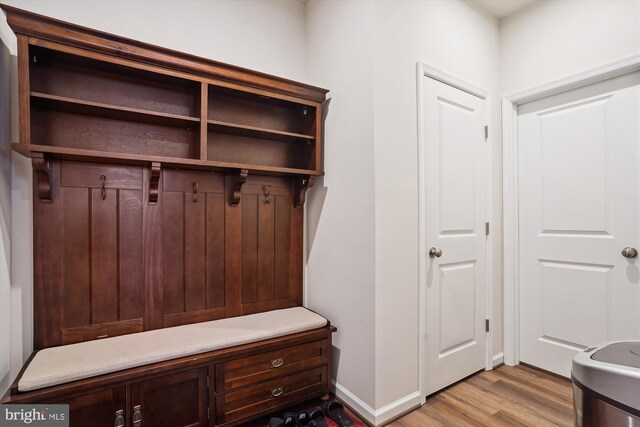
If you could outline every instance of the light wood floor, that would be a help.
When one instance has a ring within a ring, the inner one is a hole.
[[[491,371],[481,372],[429,398],[423,406],[388,425],[396,427],[449,426],[463,427],[468,426],[512,426],[573,426],[572,399],[572,389],[570,381],[530,367],[520,365],[515,367],[503,366]]]

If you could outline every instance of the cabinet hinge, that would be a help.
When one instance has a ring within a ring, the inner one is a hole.
[[[211,376],[207,375],[206,382],[208,389],[210,386],[210,377]]]
[[[486,222],[485,225],[485,234],[488,236],[490,232],[490,226],[489,222]]]
[[[485,319],[485,331],[488,332],[490,331],[490,323],[489,319]]]
[[[207,419],[210,419],[210,409],[208,406],[207,411]]]
[[[484,128],[484,135],[486,141],[488,138],[489,130],[488,125],[485,125]]]

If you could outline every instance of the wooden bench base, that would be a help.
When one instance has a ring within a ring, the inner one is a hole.
[[[234,426],[283,408],[328,393],[331,387],[332,359],[331,334],[337,329],[329,325],[325,327],[272,339],[171,360],[23,393],[17,391],[20,374],[1,402],[14,404],[39,403],[62,403],[70,405],[70,426],[137,427],[136,420],[142,419],[142,426],[166,427],[201,426]],[[120,415],[123,423],[117,422]]]

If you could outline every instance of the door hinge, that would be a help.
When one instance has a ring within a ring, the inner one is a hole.
[[[490,227],[489,222],[486,222],[485,225],[485,234],[488,236],[490,232]]]
[[[485,331],[488,332],[490,331],[490,323],[489,319],[485,319]]]
[[[484,128],[484,135],[486,141],[488,138],[489,130],[488,125],[485,125]]]
[[[208,407],[207,410],[207,419],[210,419],[210,407]]]

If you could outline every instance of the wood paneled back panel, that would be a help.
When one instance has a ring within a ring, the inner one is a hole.
[[[144,304],[143,297],[143,274],[139,266],[142,261],[142,169],[135,167],[101,165],[67,162],[61,163],[53,162],[52,169],[56,196],[53,203],[45,204],[38,201],[34,204],[35,263],[36,323],[36,347],[77,342],[102,336],[141,331],[143,327]],[[49,325],[43,330],[39,326],[43,324]],[[104,177],[104,191],[101,178]]]
[[[149,171],[140,166],[126,166],[79,162],[51,161],[52,203],[43,203],[34,195],[34,264],[35,344],[38,349],[58,345],[147,330],[301,305],[302,295],[302,255],[303,209],[295,207],[292,181],[283,177],[250,175],[242,189],[241,203],[233,208],[229,203],[234,181],[232,176],[206,171],[162,170],[158,205],[148,205]],[[143,230],[158,238],[144,238]],[[150,257],[157,260],[151,263],[144,262]]]
[[[225,271],[224,267],[225,255],[225,180],[224,175],[217,173],[189,171],[165,171],[163,175],[163,256],[164,260],[163,289],[164,300],[163,309],[165,326],[170,326],[225,317]]]
[[[297,264],[302,262],[302,220],[303,210],[295,208],[292,199],[292,189],[289,180],[283,178],[254,176],[249,178],[243,189],[242,199],[240,205],[242,210],[241,227],[241,268],[242,310],[243,314],[292,306],[301,304],[302,273]]]

